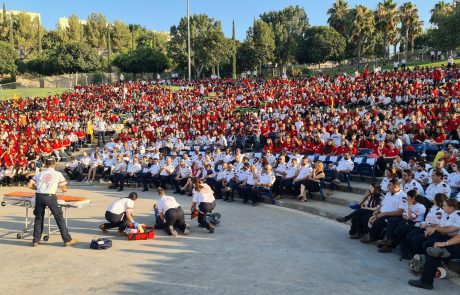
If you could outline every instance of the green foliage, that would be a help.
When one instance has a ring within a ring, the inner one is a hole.
[[[162,32],[155,32],[144,29],[139,32],[139,36],[137,39],[137,46],[142,47],[150,47],[161,51],[165,53],[167,53],[168,40],[168,36],[166,33]]]
[[[374,35],[375,27],[375,22],[373,12],[368,8],[362,5],[358,5],[350,11],[350,15],[353,21],[351,27],[351,34],[350,38],[353,43],[353,50],[354,56],[358,58],[358,62],[360,62],[362,57],[372,54],[374,49],[375,41],[375,33]]]
[[[105,15],[98,13],[92,13],[87,19],[87,23],[85,27],[85,33],[86,41],[91,47],[96,49],[101,54],[107,47],[106,31],[107,25],[107,21]]]
[[[125,52],[129,50],[131,45],[130,42],[130,33],[131,35],[129,28],[124,22],[118,20],[116,21],[115,21],[111,27],[111,39],[112,51],[115,52]]]
[[[432,11],[432,16],[430,20],[438,27],[433,29],[432,42],[436,44],[440,48],[444,50],[452,50],[457,49],[460,45],[460,32],[458,29],[458,25],[460,22],[460,5],[456,4],[446,5],[441,2],[436,5]]]
[[[343,57],[346,45],[345,38],[340,35],[335,29],[325,26],[315,26],[306,30],[303,43],[298,58],[300,62],[311,63],[322,63],[328,61],[340,61]]]
[[[169,67],[170,63],[166,55],[162,52],[158,50],[148,47],[138,47],[137,49],[124,54],[120,54],[114,59],[113,64],[119,68],[122,72],[135,73],[161,73]]]
[[[58,31],[61,37],[61,39],[67,42],[71,41],[76,42],[82,42],[84,39],[84,27],[80,22],[79,18],[75,15],[71,15],[68,19],[68,27],[64,28],[58,28]]]
[[[392,0],[386,0],[378,3],[375,13],[374,11],[377,32],[381,33],[383,41],[383,54],[380,55],[385,58],[389,57],[388,48],[390,44],[397,44],[397,39],[392,37],[397,35],[397,28],[400,20],[398,12],[397,4]]]
[[[38,49],[38,45],[37,40],[40,35],[40,30],[43,30],[38,21],[33,18],[25,12],[20,12],[12,17],[12,23],[14,32],[13,36],[15,44],[24,56],[27,56],[33,49]]]
[[[46,75],[81,72],[90,72],[98,70],[101,68],[101,63],[97,52],[88,45],[83,43],[69,42],[71,43],[62,43],[57,45],[54,49],[46,50],[42,54],[37,56],[30,60],[27,64],[28,69],[33,72]]]
[[[287,65],[296,61],[295,57],[298,51],[298,48],[301,43],[302,35],[309,25],[307,15],[304,9],[298,6],[289,6],[282,10],[278,11],[271,11],[260,15],[261,20],[270,25],[275,37],[275,58],[277,62],[283,65]]]
[[[16,50],[9,43],[2,41],[0,41],[0,74],[9,74],[14,75],[16,72],[17,68],[16,63],[16,59],[17,61],[18,57]]]
[[[191,65],[195,71],[196,78],[200,78],[203,70],[223,63],[229,56],[229,44],[222,31],[221,25],[220,21],[216,21],[205,14],[195,14],[190,17],[191,60]],[[177,66],[184,68],[187,66],[187,18],[182,18],[177,26],[172,26],[170,31],[171,39],[168,45],[168,54],[175,62]]]

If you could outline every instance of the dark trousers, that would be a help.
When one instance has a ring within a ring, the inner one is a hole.
[[[176,191],[177,192],[181,191],[180,188],[180,187],[184,186],[187,182],[188,178],[183,178],[179,179],[173,179],[174,183],[174,187]]]
[[[33,238],[33,243],[38,243],[41,238],[44,226],[44,220],[45,210],[47,206],[53,215],[55,219],[57,225],[60,231],[64,243],[71,241],[71,237],[68,231],[63,214],[62,209],[58,205],[57,199],[55,195],[43,194],[36,193],[36,195],[34,212],[35,218]]]
[[[385,235],[388,240],[393,240],[393,239],[395,235],[394,233],[397,227],[400,226],[400,223],[406,224],[405,223],[402,217],[392,217],[387,220],[387,224],[385,228]]]
[[[200,226],[205,227],[207,228],[209,225],[206,219],[206,214],[212,212],[216,205],[216,201],[211,202],[213,203],[200,203],[198,207],[199,212],[198,217],[198,222]]]
[[[421,282],[429,284],[433,284],[434,279],[437,269],[441,264],[442,260],[442,258],[436,257],[436,258],[429,255],[426,255],[426,260],[424,266],[423,272],[421,278]],[[446,248],[451,254],[450,259],[459,259],[460,257],[460,246],[459,244],[447,247]]]
[[[105,144],[105,137],[104,139],[105,132],[103,131],[98,131],[98,141],[97,145],[100,146],[101,140],[104,146]]]
[[[124,186],[125,176],[123,173],[116,173],[114,174],[109,176],[110,181],[113,183],[113,186],[118,187],[121,189],[123,189]]]
[[[148,190],[148,183],[152,180],[152,176],[150,172],[146,172],[148,173],[140,173],[138,177],[137,182],[142,184],[144,190]]]
[[[173,177],[172,173],[171,175],[160,175],[159,178],[159,183],[161,187],[166,189],[166,185],[169,184],[173,184],[174,175]]]
[[[369,235],[372,241],[373,240],[377,240],[381,239],[383,235],[383,231],[385,228],[387,224],[387,217],[382,217],[375,220],[372,226],[369,230]]]
[[[185,230],[185,226],[186,226],[184,213],[181,207],[177,207],[179,208],[172,208],[166,211],[165,214],[165,218],[164,222],[163,227],[167,234],[171,234],[169,227],[172,226],[176,229],[183,231]]]
[[[407,245],[406,243],[406,248],[410,253],[415,254],[422,254],[423,252],[422,246],[424,241],[426,240],[426,238],[424,234],[424,229],[419,228],[411,232],[406,235],[406,239]]]
[[[122,232],[126,227],[129,223],[126,218],[126,214],[125,213],[119,214],[115,214],[108,211],[106,211],[105,215],[105,219],[109,222],[104,224],[105,229],[109,229],[117,227],[120,232]]]
[[[349,233],[350,235],[359,234],[363,234],[367,232],[367,224],[369,219],[372,215],[374,211],[367,209],[359,208],[344,218],[347,220],[351,220],[351,227]],[[364,222],[362,221],[364,218]]]

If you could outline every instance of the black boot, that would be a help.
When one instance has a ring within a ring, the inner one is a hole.
[[[225,196],[224,201],[229,201],[230,192],[226,191],[228,192],[225,192]]]

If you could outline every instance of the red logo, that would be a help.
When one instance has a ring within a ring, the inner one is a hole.
[[[42,177],[42,181],[46,183],[49,183],[51,181],[52,177],[50,174],[44,174]]]

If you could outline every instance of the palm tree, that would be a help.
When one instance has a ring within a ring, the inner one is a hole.
[[[400,27],[401,33],[401,43],[404,44],[405,54],[405,58],[407,59],[409,43],[410,39],[409,36],[409,32],[416,26],[419,19],[418,14],[418,9],[414,4],[410,2],[406,2],[400,7],[399,11],[401,22],[401,29]]]
[[[351,35],[352,40],[355,44],[357,52],[356,52],[358,59],[358,65],[360,64],[362,56],[369,50],[372,45],[373,41],[375,26],[375,21],[373,13],[370,9],[362,5],[357,5],[353,10],[353,25]]]
[[[442,19],[453,11],[453,5],[445,2],[444,1],[440,1],[429,11],[431,12],[431,16],[429,22],[432,24],[437,26]]]
[[[385,48],[384,59],[386,60],[387,56],[389,56],[389,43],[391,35],[394,35],[395,30],[396,31],[399,20],[397,4],[392,1],[394,0],[386,0],[382,3],[380,1],[375,12],[375,16],[377,28],[383,35],[384,47]]]
[[[347,24],[348,19],[347,19],[350,8],[349,4],[344,0],[336,0],[336,1],[333,5],[328,11],[327,13],[329,16],[328,20],[328,24],[343,36],[346,37],[347,35],[347,27],[346,22]]]
[[[412,56],[414,56],[415,44],[415,39],[419,36],[423,34],[423,26],[424,22],[419,19],[417,14],[417,16],[413,21],[413,22],[409,31],[409,37],[411,44],[411,52]]]

